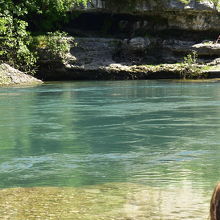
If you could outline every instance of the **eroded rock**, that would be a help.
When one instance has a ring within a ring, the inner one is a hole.
[[[192,46],[192,49],[196,51],[198,55],[211,56],[220,56],[220,44],[216,43],[207,42],[206,44],[206,42],[204,43],[196,44]]]
[[[143,37],[137,37],[130,39],[131,40],[126,39],[123,41],[123,45],[124,49],[125,49],[131,52],[145,52],[150,45],[151,43],[150,39],[146,37],[145,38]]]

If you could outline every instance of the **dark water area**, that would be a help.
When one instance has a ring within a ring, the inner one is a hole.
[[[142,201],[147,204],[146,200],[140,199],[141,195],[150,195],[155,206],[150,207],[155,216],[135,215],[135,207],[125,206],[134,214],[124,215],[133,219],[179,219],[198,219],[207,218],[209,200],[214,186],[220,179],[220,83],[203,82],[199,83],[191,82],[153,81],[105,81],[77,82],[47,83],[41,86],[22,88],[0,88],[0,187],[3,191],[7,188],[28,187],[70,187],[75,190],[89,188],[96,191],[109,184],[118,188],[117,195],[124,190],[128,193],[134,192],[137,198],[133,201]],[[166,204],[174,202],[174,198],[178,198],[179,203],[175,203],[175,210],[170,211],[164,204],[160,210],[166,210],[160,217],[155,209],[159,202]],[[131,191],[125,189],[124,184],[132,184]],[[82,219],[94,219],[90,216]],[[183,210],[177,214],[182,205]],[[123,218],[115,217],[115,219],[127,219]]]

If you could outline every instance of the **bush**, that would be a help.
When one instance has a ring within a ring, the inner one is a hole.
[[[35,71],[37,56],[36,58],[36,53],[32,52],[29,47],[31,42],[31,38],[29,33],[28,33],[26,29],[28,23],[24,21],[19,19],[13,18],[12,16],[8,15],[6,16],[1,16],[0,19],[0,58],[1,62],[5,62],[14,67],[21,70],[22,71],[28,73],[34,73]]]
[[[47,35],[42,35],[35,38],[35,42],[36,50],[37,51],[39,52],[39,56],[42,57],[42,53],[43,53],[44,58],[46,55],[47,59],[54,60],[65,59],[66,55],[69,51],[70,49],[70,45],[66,36],[67,34],[64,32],[57,31],[55,32],[48,32]]]
[[[190,65],[198,63],[197,62],[198,55],[196,51],[192,51],[192,53],[187,55],[188,56],[184,57],[184,64]]]
[[[201,66],[198,65],[197,62],[198,55],[196,51],[192,51],[192,53],[184,57],[184,62],[183,62],[180,64],[181,68],[181,74],[184,79],[189,78],[187,79],[202,78],[205,76],[203,72],[202,71]]]

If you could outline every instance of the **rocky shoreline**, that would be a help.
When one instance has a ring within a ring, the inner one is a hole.
[[[40,61],[40,65],[39,77],[45,80],[124,80],[147,79],[190,79],[213,78],[220,78],[220,60],[216,57],[220,56],[220,44],[205,41],[204,43],[187,42],[175,40],[167,40],[143,38],[139,37],[128,40],[127,39],[123,40],[111,38],[76,38],[68,37],[69,42],[72,42],[70,52],[65,59],[55,60],[51,60],[44,57]],[[184,62],[183,57],[184,55],[192,53],[194,50],[198,57],[197,61],[190,60]],[[154,61],[154,59],[164,61],[160,63],[148,63],[149,59]],[[161,51],[155,56],[155,50]]]
[[[132,1],[132,7],[127,7],[126,2],[92,0],[89,4],[87,8],[76,8],[71,12],[73,15],[69,22],[62,29],[68,33],[66,40],[70,43],[70,52],[64,57],[50,58],[43,49],[38,63],[39,69],[35,76],[45,81],[60,80],[108,80],[161,79],[190,79],[213,78],[220,78],[220,44],[215,42],[220,32],[220,18],[218,8],[214,5],[212,1],[203,1],[191,0],[186,2],[181,0]],[[17,80],[9,80],[9,83],[16,84]],[[8,81],[7,76],[3,81]]]
[[[7,64],[1,64],[0,67],[0,86],[4,86],[19,85],[35,85],[44,83],[41,80],[37,79],[32,76],[25,74],[20,71],[16,69],[15,69]]]
[[[87,8],[76,8],[72,13],[78,13],[78,16],[74,16],[64,28],[69,34],[69,41],[71,45],[71,50],[64,60],[50,60],[44,57],[40,60],[38,76],[45,80],[102,80],[145,79],[182,79],[187,78],[191,79],[210,78],[220,77],[219,59],[220,55],[220,44],[214,43],[220,32],[220,23],[219,12],[215,4],[210,1],[199,1],[195,0],[185,1],[176,0],[138,1],[132,1],[130,6],[126,2],[92,0]]]

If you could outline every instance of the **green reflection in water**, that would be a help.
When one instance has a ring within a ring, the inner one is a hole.
[[[183,83],[160,81],[121,81],[117,82],[83,82],[48,84],[31,88],[0,88],[0,168],[0,187],[33,186],[77,186],[120,181],[138,182],[148,185],[174,184],[186,179],[201,187],[212,188],[218,179],[220,167],[218,156],[220,152],[220,120],[219,116],[220,108],[220,90],[219,83]]]
[[[81,219],[88,220],[107,219],[127,220],[162,219],[173,219],[177,220],[186,219],[207,219],[208,215],[208,196],[202,192],[194,189],[187,183],[183,184],[177,188],[168,187],[164,188],[152,187],[147,187],[143,185],[125,183],[109,184],[77,188],[59,188],[55,187],[29,188],[17,188],[0,190],[0,219],[72,219],[76,220]]]

